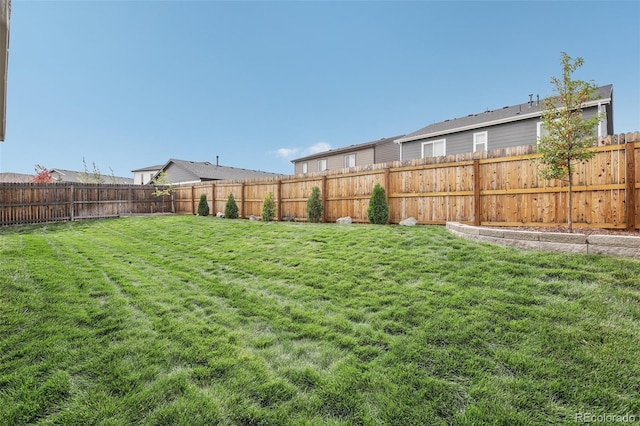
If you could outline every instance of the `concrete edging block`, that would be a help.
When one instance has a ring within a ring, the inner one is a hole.
[[[470,240],[525,249],[568,253],[599,254],[631,257],[640,258],[640,237],[616,235],[593,235],[565,233],[550,233],[531,231],[521,231],[496,228],[479,227],[462,224],[455,222],[447,222],[446,227],[453,234]]]
[[[552,242],[574,244],[587,244],[587,237],[585,234],[555,233],[542,233],[541,231],[539,238],[540,242]]]
[[[640,237],[608,235],[590,235],[587,242],[591,245],[606,246],[615,246],[619,247],[640,248]]]

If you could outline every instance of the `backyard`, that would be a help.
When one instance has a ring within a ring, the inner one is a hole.
[[[268,223],[186,215],[125,218],[0,228],[0,424],[209,425],[424,425],[519,425],[569,424],[588,419],[640,419],[640,261],[627,258],[535,252],[475,243],[455,237],[439,226],[344,225],[278,222]]]

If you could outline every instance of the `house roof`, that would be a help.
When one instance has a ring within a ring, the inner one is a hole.
[[[54,181],[63,182],[76,182],[81,183],[83,182],[82,178],[85,172],[81,172],[62,169],[53,168],[49,170],[53,174]],[[105,183],[109,184],[113,183],[118,184],[133,184],[134,182],[132,178],[112,176],[110,175],[101,175]],[[57,175],[60,178],[56,178]]]
[[[291,160],[291,162],[296,162],[315,159],[343,153],[350,152],[362,149],[373,147],[387,143],[393,142],[399,138],[403,137],[405,135],[400,135],[398,136],[390,137],[363,143],[355,144],[348,146],[324,151],[296,159]]]
[[[166,170],[171,164],[182,169],[193,177],[193,180],[207,181],[208,180],[233,180],[282,176],[281,174],[247,169],[224,166],[207,162],[198,162],[174,159],[170,159],[160,170]]]
[[[6,172],[4,173],[0,173],[0,183],[31,183],[35,175],[16,173]]]
[[[395,140],[396,143],[401,143],[438,136],[500,124],[528,119],[541,116],[544,109],[544,103],[536,98],[530,102],[525,103],[512,106],[508,106],[495,110],[488,110],[484,112],[431,124],[405,136]],[[612,98],[613,85],[607,85],[598,88],[592,101],[588,102],[586,106],[594,106],[603,103],[610,103]]]
[[[137,172],[152,171],[157,171],[163,168],[163,164],[159,165],[149,166],[132,170],[133,173]]]

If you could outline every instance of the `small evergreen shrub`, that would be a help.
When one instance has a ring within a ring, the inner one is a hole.
[[[274,196],[271,191],[265,198],[263,202],[262,211],[262,221],[266,222],[273,221],[276,214],[276,208]]]
[[[367,212],[367,217],[370,224],[386,224],[389,217],[389,208],[384,188],[378,183],[374,188],[369,202],[369,206]]]
[[[201,194],[198,206],[197,213],[200,216],[208,216],[210,211],[207,200],[206,195],[207,194]]]
[[[320,197],[320,188],[316,186],[312,188],[312,192],[307,202],[307,213],[308,221],[312,223],[316,223],[320,222],[322,215],[323,210],[323,206]]]
[[[232,193],[230,193],[227,202],[226,202],[224,214],[225,214],[225,218],[233,219],[237,219],[239,215],[239,210],[236,202]]]

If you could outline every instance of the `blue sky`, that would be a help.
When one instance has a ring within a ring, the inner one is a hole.
[[[8,80],[6,141],[0,144],[0,172],[33,173],[35,165],[80,171],[94,163],[103,174],[132,177],[131,170],[176,159],[215,162],[218,155],[221,165],[292,174],[292,160],[315,152],[410,133],[428,124],[528,101],[528,94],[552,95],[551,77],[560,75],[561,51],[586,61],[573,77],[614,86],[614,124],[616,133],[640,130],[640,2],[590,1],[525,2],[521,1],[472,2],[322,1],[44,1],[12,0]]]

